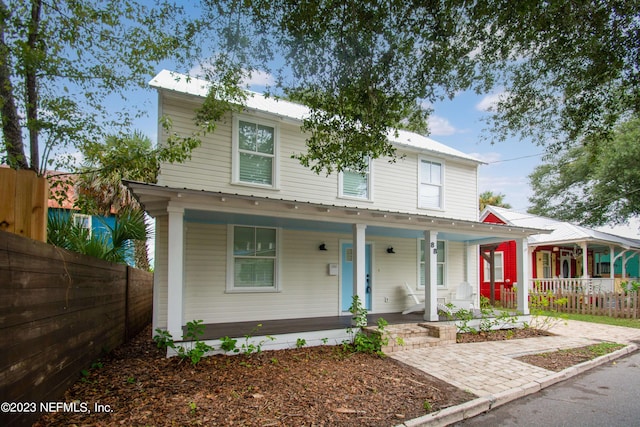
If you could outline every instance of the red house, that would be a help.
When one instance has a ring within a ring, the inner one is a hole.
[[[530,289],[534,286],[542,290],[566,289],[588,291],[612,291],[623,281],[629,278],[640,252],[640,241],[634,239],[598,231],[566,222],[492,206],[488,206],[480,216],[480,222],[537,228],[551,231],[550,233],[528,236],[528,257],[530,261],[530,275],[527,285]],[[480,249],[480,295],[491,299],[491,289],[490,264],[493,256],[494,271],[495,299],[500,300],[500,287],[511,288],[517,282],[515,264],[516,255],[515,240],[482,245]]]

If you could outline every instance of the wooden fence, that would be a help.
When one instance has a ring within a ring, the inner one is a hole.
[[[61,402],[65,390],[80,377],[80,371],[87,368],[100,357],[139,332],[151,321],[153,278],[151,273],[66,251],[47,244],[9,233],[0,231],[0,350],[0,402]],[[1,412],[0,425],[31,425],[42,413],[24,414]]]
[[[44,242],[46,238],[47,213],[48,207],[47,203],[49,194],[47,181],[45,177],[38,177],[34,171],[28,170],[16,170],[0,166],[0,230],[10,232]]]
[[[598,315],[620,318],[640,318],[639,308],[640,304],[639,292],[629,292],[625,293],[611,292],[592,293],[572,292],[529,292],[529,310],[535,309],[550,310],[564,313]],[[504,308],[517,309],[516,291],[504,289],[501,292],[501,303]]]

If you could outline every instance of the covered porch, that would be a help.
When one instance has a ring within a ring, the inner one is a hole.
[[[476,221],[439,217],[418,213],[392,212],[348,206],[326,205],[253,196],[172,188],[151,184],[127,182],[149,214],[161,221],[163,239],[156,243],[156,253],[162,257],[162,267],[157,269],[154,308],[153,328],[167,329],[173,337],[181,337],[187,322],[197,319],[205,320],[207,338],[255,336],[309,334],[311,340],[337,339],[351,322],[350,316],[344,315],[354,294],[362,301],[372,300],[369,312],[374,325],[376,316],[392,322],[441,322],[437,308],[439,294],[450,295],[462,281],[478,289],[477,266],[478,246],[489,241],[516,239],[521,251],[518,265],[523,284],[528,273],[526,237],[542,230],[482,223]],[[234,257],[239,249],[235,243],[234,227],[273,229],[275,238],[261,242],[273,255],[275,271],[270,289],[243,289],[234,285]],[[405,281],[424,294],[425,307],[422,312],[400,315],[411,304],[402,288]],[[438,248],[441,241],[451,245],[447,267],[449,276],[444,286],[438,284],[441,267],[438,258]],[[518,311],[528,314],[526,289],[519,294]],[[368,261],[367,252],[370,248],[373,253]],[[324,331],[335,331],[335,338]],[[351,245],[345,254],[344,243]]]

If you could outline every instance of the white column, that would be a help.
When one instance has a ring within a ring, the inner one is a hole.
[[[517,288],[517,311],[524,315],[529,315],[528,298],[530,271],[530,265],[531,261],[528,246],[527,237],[519,239],[516,239],[516,256],[517,278],[518,285]]]
[[[183,313],[183,276],[184,228],[183,222],[184,212],[184,208],[170,206],[167,208],[168,216],[168,270],[167,274],[168,286],[167,317],[167,328],[169,332],[176,341],[182,339]]]
[[[614,270],[615,252],[615,248],[612,244],[610,247],[609,245],[609,254],[610,274],[610,278],[612,281],[612,287],[614,282],[615,276]]]
[[[425,245],[425,303],[424,320],[429,321],[438,321],[439,319],[437,312],[437,232],[435,231],[426,230],[424,233]]]
[[[359,298],[362,305],[365,306],[366,302],[366,246],[365,248],[366,237],[365,232],[366,228],[366,224],[353,224],[352,228],[353,232],[353,295],[358,295]]]
[[[582,242],[584,243],[581,243],[582,254],[583,274],[583,276],[582,274],[583,279],[590,277],[588,273],[588,255],[587,251],[588,247],[587,246],[587,242]]]

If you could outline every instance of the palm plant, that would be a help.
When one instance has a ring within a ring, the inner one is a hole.
[[[72,251],[102,259],[108,261],[123,264],[127,264],[127,256],[136,241],[144,241],[150,234],[150,230],[145,222],[144,213],[140,210],[129,208],[123,208],[117,217],[115,223],[111,226],[102,220],[105,229],[105,233],[91,233],[85,228],[74,222],[71,216],[62,212],[57,212],[50,214],[48,222],[48,243]]]

